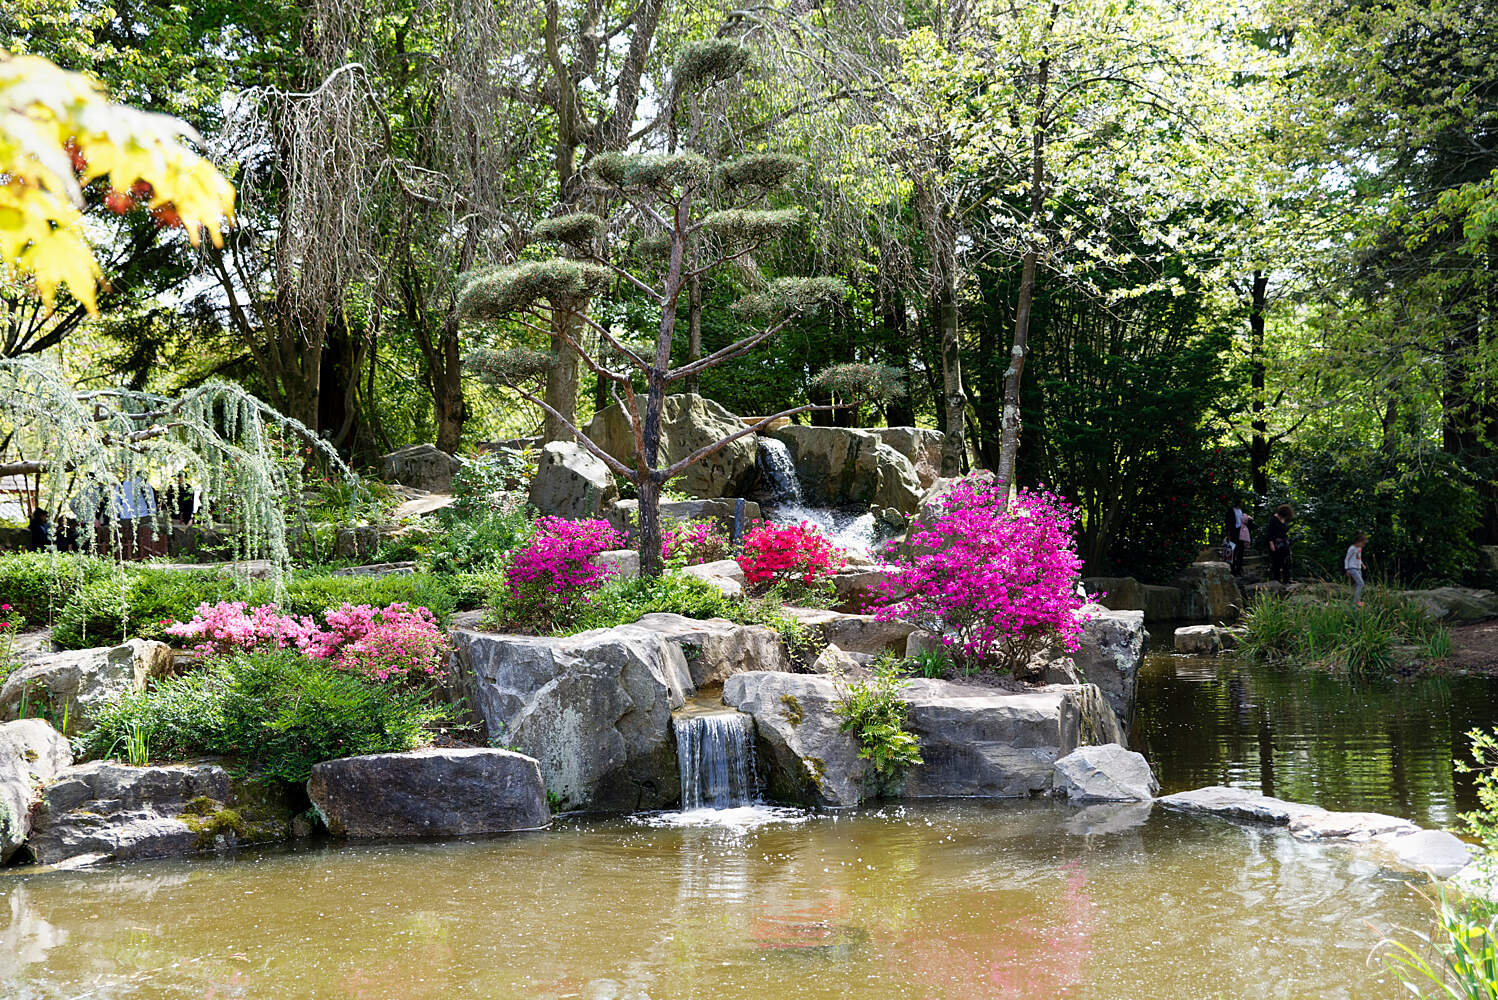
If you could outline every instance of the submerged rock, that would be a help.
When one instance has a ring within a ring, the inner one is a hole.
[[[575,442],[555,441],[545,445],[540,455],[536,474],[530,486],[528,497],[530,504],[541,514],[575,520],[601,517],[618,497],[617,487],[609,467],[600,459]]]
[[[1421,830],[1412,832],[1384,834],[1375,837],[1375,850],[1384,853],[1392,863],[1399,867],[1428,873],[1438,878],[1448,878],[1456,875],[1468,865],[1474,853],[1468,845],[1452,833],[1442,830]]]
[[[133,767],[114,762],[100,761],[66,769],[45,790],[27,846],[35,862],[48,865],[164,857],[286,839],[290,830],[290,809],[282,795],[249,782],[235,783],[224,769],[214,764]]]
[[[45,721],[32,718],[0,724],[0,863],[7,862],[32,833],[33,811],[41,800],[41,788],[63,770],[71,766],[73,758],[68,741]]]
[[[1067,820],[1065,827],[1067,833],[1079,836],[1092,836],[1125,833],[1142,826],[1149,820],[1154,804],[1150,801],[1133,802],[1105,802],[1083,807]]]
[[[1289,821],[1289,829],[1295,837],[1305,840],[1347,840],[1357,842],[1371,840],[1376,836],[1390,834],[1401,835],[1417,833],[1422,828],[1408,820],[1383,814],[1363,812],[1339,812],[1319,811],[1294,817]]]
[[[333,835],[352,837],[466,836],[542,829],[551,823],[546,792],[536,759],[506,750],[481,748],[432,748],[403,753],[375,754],[322,762],[313,767],[307,787],[310,799]]]
[[[1074,801],[1150,801],[1159,787],[1146,758],[1117,744],[1080,747],[1055,762],[1055,791]]]
[[[130,691],[144,689],[148,679],[167,676],[172,670],[173,652],[165,643],[149,640],[133,639],[119,645],[61,652],[32,658],[9,677],[0,689],[0,719],[9,720],[19,717],[24,703],[28,715],[44,713],[60,726],[66,716],[66,733],[75,734],[91,728],[97,712]]]
[[[591,631],[568,637],[533,637],[460,630],[452,632],[454,673],[465,678],[475,707],[492,737],[536,759],[547,788],[563,809],[630,810],[662,808],[676,803],[680,793],[675,750],[669,731],[671,710],[683,706],[686,694],[695,690],[690,669],[680,646],[657,630],[633,625]]]

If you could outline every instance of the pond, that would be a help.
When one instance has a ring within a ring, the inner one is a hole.
[[[1254,789],[1272,796],[1342,810],[1368,810],[1402,816],[1427,826],[1453,826],[1459,812],[1475,807],[1471,782],[1453,774],[1452,760],[1468,756],[1467,730],[1498,725],[1498,684],[1481,677],[1432,677],[1408,680],[1358,683],[1321,671],[1257,664],[1233,658],[1184,657],[1155,652],[1148,656],[1141,673],[1132,743],[1151,761],[1165,793],[1219,783]]]
[[[1139,1000],[1206,998],[1394,998],[1405,994],[1369,957],[1394,925],[1420,926],[1426,917],[1413,881],[1380,870],[1343,850],[1300,844],[1286,835],[1153,810],[1148,804],[1077,809],[1041,801],[947,804],[816,817],[787,812],[758,827],[651,825],[636,819],[562,823],[552,832],[472,843],[326,847],[213,860],[160,862],[94,872],[9,875],[0,886],[0,994],[18,1000],[202,1000],[209,998],[356,1000],[588,1000],[985,998]]]

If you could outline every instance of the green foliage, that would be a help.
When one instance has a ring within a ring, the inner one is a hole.
[[[49,622],[80,589],[108,575],[112,569],[107,561],[91,556],[68,553],[27,552],[0,554],[0,603],[7,603],[28,620],[36,623]]]
[[[75,740],[79,755],[95,758],[148,751],[159,762],[187,760],[207,754],[224,755],[254,773],[289,782],[305,782],[314,763],[340,757],[409,750],[428,743],[427,728],[446,719],[446,710],[432,706],[427,692],[375,682],[286,650],[240,654],[215,661],[204,670],[162,682],[145,692],[131,693],[99,714],[95,727]]]
[[[927,649],[905,659],[901,665],[908,675],[931,679],[945,677],[953,670],[954,664],[950,654],[944,649]]]
[[[588,166],[589,171],[596,177],[620,189],[633,190],[645,190],[665,194],[678,187],[699,184],[709,176],[710,166],[707,160],[698,153],[650,154],[633,154],[610,152],[596,157]]]
[[[907,767],[922,763],[918,738],[906,728],[910,706],[898,696],[905,682],[890,665],[876,665],[870,676],[849,683],[845,692],[835,706],[835,712],[842,720],[840,731],[855,734],[860,744],[859,756],[871,762],[875,778],[881,782],[888,782],[898,778]]]
[[[720,185],[729,190],[752,187],[768,190],[780,187],[806,163],[803,159],[792,155],[776,153],[749,153],[720,163],[716,169],[716,175]]]
[[[828,277],[784,277],[772,280],[766,288],[742,297],[734,306],[735,311],[747,315],[778,315],[812,308],[821,305],[829,305],[842,300],[848,293],[847,285],[839,279]]]
[[[1436,929],[1431,933],[1416,933],[1418,948],[1399,941],[1389,942],[1389,948],[1383,957],[1384,967],[1402,982],[1416,998],[1441,997],[1451,1000],[1495,1000],[1498,996],[1498,911],[1485,901],[1470,898],[1457,902],[1447,897],[1445,889],[1437,884]]]
[[[400,502],[400,498],[390,486],[378,480],[355,477],[328,480],[321,484],[314,497],[307,506],[306,513],[309,520],[331,522],[336,524],[368,522],[383,519]]]
[[[681,47],[674,64],[674,85],[679,92],[704,84],[724,80],[743,71],[749,62],[749,51],[742,45],[729,39],[715,38],[690,42]]]
[[[1471,760],[1455,760],[1455,772],[1472,775],[1477,798],[1478,809],[1460,815],[1464,831],[1480,839],[1490,858],[1498,854],[1498,730],[1475,729],[1466,732],[1471,746]]]
[[[1339,577],[1345,548],[1359,531],[1370,535],[1364,558],[1372,574],[1408,582],[1446,583],[1460,581],[1477,563],[1473,537],[1480,517],[1477,487],[1452,456],[1439,453],[1414,455],[1377,449],[1346,437],[1286,450],[1279,459],[1280,481],[1271,493],[1270,505],[1288,501],[1298,512],[1292,531],[1293,555],[1298,571]]]
[[[741,209],[725,209],[709,213],[703,219],[701,225],[705,231],[732,246],[766,243],[778,237],[796,225],[803,215],[798,209],[763,210]]]
[[[573,213],[542,220],[533,227],[532,235],[535,240],[560,243],[580,249],[590,249],[595,240],[600,238],[606,230],[605,219],[590,213]]]
[[[600,266],[564,258],[555,258],[474,272],[463,278],[459,290],[457,307],[460,317],[492,321],[543,303],[559,309],[579,309],[611,283],[613,273]]]
[[[429,543],[424,558],[425,565],[435,572],[447,573],[463,571],[486,573],[498,564],[506,554],[529,538],[532,526],[531,513],[527,505],[527,485],[534,471],[527,454],[486,454],[471,460],[454,475],[452,487],[455,502],[437,512],[436,520],[439,530]]]
[[[886,402],[902,395],[905,389],[904,375],[900,370],[888,365],[869,363],[849,363],[834,364],[818,374],[811,384],[827,391],[840,400],[858,399],[876,402]]]
[[[1373,587],[1365,592],[1362,608],[1345,599],[1324,601],[1287,600],[1267,595],[1258,597],[1245,614],[1246,631],[1239,648],[1245,655],[1264,660],[1283,660],[1344,670],[1355,676],[1381,676],[1394,666],[1395,646],[1414,646],[1429,659],[1433,653],[1450,654],[1450,636],[1432,620],[1423,607],[1389,591]]]

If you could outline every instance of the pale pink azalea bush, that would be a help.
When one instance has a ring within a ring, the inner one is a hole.
[[[716,522],[707,519],[682,521],[668,519],[661,526],[661,551],[663,563],[673,568],[695,565],[727,558],[730,552],[730,540]]]
[[[274,603],[250,608],[243,602],[222,602],[216,605],[200,604],[192,621],[169,626],[165,632],[179,638],[199,640],[194,648],[208,656],[217,656],[258,648],[295,649],[312,659],[330,660],[336,668],[353,670],[379,681],[395,681],[439,674],[449,649],[431,611],[398,602],[381,609],[345,603],[325,614],[329,627],[324,631],[310,617],[282,614]]]
[[[1000,505],[1004,486],[991,479],[973,477],[959,481],[939,500],[935,511],[917,523],[883,588],[892,602],[874,612],[881,620],[902,619],[941,636],[954,657],[970,668],[997,667],[1022,676],[1033,654],[1046,644],[1057,640],[1067,650],[1076,650],[1083,625],[1077,613],[1085,603],[1076,590],[1081,564],[1074,541],[1075,510],[1063,498],[1044,490],[1020,490],[1007,510]]]

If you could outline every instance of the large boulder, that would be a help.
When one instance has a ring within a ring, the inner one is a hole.
[[[1225,631],[1214,625],[1193,625],[1179,627],[1174,630],[1173,643],[1175,652],[1184,654],[1212,656],[1217,654],[1223,647],[1221,633]]]
[[[1182,615],[1183,593],[1179,587],[1143,584],[1131,577],[1084,577],[1081,583],[1089,593],[1098,595],[1095,602],[1109,609],[1117,611],[1142,611],[1146,623],[1175,621],[1188,616]]]
[[[1117,744],[1081,746],[1055,762],[1055,791],[1073,801],[1148,801],[1152,799],[1159,786],[1147,761],[1142,755]]]
[[[695,394],[682,393],[666,396],[662,407],[659,464],[669,465],[704,447],[743,430],[744,424],[719,403]],[[708,458],[689,467],[672,485],[695,497],[708,498],[743,496],[753,488],[756,475],[755,463],[757,447],[754,434],[748,434],[721,448]],[[630,466],[634,464],[634,437],[626,412],[617,404],[599,412],[587,427],[587,436],[609,454]]]
[[[653,629],[622,625],[566,637],[530,637],[461,630],[452,632],[454,673],[465,678],[472,701],[492,737],[536,759],[547,788],[562,809],[623,810],[662,808],[677,802],[680,793],[675,750],[670,733],[670,715],[695,688],[688,663],[679,645]]]
[[[69,768],[45,789],[27,848],[37,863],[52,865],[173,856],[285,839],[290,835],[291,811],[284,795],[250,782],[235,782],[223,768],[213,764],[133,767],[107,760]]]
[[[791,669],[790,660],[777,632],[764,625],[741,625],[718,618],[698,620],[667,612],[644,615],[637,623],[638,627],[652,630],[676,644],[687,662],[693,684],[699,688],[721,684],[736,673],[759,670],[786,671]]]
[[[1195,562],[1182,571],[1173,581],[1173,585],[1180,589],[1182,595],[1177,617],[1189,620],[1207,619],[1214,623],[1235,621],[1244,606],[1244,599],[1236,579],[1227,563],[1218,561]]]
[[[893,510],[907,516],[919,510],[923,487],[914,465],[908,458],[867,430],[835,427],[790,425],[771,435],[786,444],[807,502],[822,505],[868,504],[879,510]]]
[[[555,441],[545,445],[540,454],[537,471],[529,490],[529,503],[542,514],[574,520],[600,517],[618,497],[617,487],[608,466],[600,459],[575,442]]]
[[[1138,674],[1144,660],[1144,645],[1147,637],[1144,612],[1111,610],[1095,603],[1083,607],[1080,613],[1085,617],[1078,650],[1069,653],[1083,681],[1096,685],[1113,709],[1126,732],[1133,714],[1137,689]]]
[[[739,498],[724,498],[661,502],[658,507],[662,520],[672,519],[680,521],[709,520],[715,522],[725,535],[732,536]],[[627,538],[633,539],[638,523],[638,500],[620,500],[605,515],[612,526]],[[760,505],[754,501],[744,500],[741,528],[746,529],[751,523],[759,521],[762,516]]]
[[[869,431],[912,463],[922,490],[931,487],[940,476],[941,461],[944,436],[939,430],[913,427],[894,427],[890,428],[871,428]]]
[[[462,461],[440,450],[434,444],[425,443],[407,446],[385,455],[381,458],[381,477],[387,482],[400,484],[434,493],[447,493],[451,491],[452,476],[462,467]]]
[[[7,862],[32,833],[32,812],[40,801],[40,788],[73,763],[69,742],[45,721],[38,719],[25,719],[0,725],[0,863]]]
[[[1405,598],[1423,606],[1434,620],[1452,623],[1472,623],[1498,617],[1498,592],[1457,587],[1443,587],[1435,589],[1408,591],[1403,594]]]
[[[686,566],[680,571],[685,575],[699,578],[716,588],[725,596],[731,598],[740,598],[745,596],[749,586],[746,575],[734,559],[725,559],[711,562]]]
[[[72,735],[92,727],[96,713],[128,692],[143,690],[148,680],[170,674],[174,655],[167,644],[151,640],[133,639],[117,646],[68,651],[33,658],[11,675],[0,689],[0,720],[10,720],[21,716],[23,704],[27,715],[45,714],[61,727],[66,718],[65,732]]]
[[[533,758],[507,750],[480,748],[432,748],[403,753],[384,753],[328,761],[314,765],[307,787],[309,797],[331,834],[352,837],[451,837],[537,830],[550,824],[550,814],[539,766]]]
[[[767,791],[773,799],[831,808],[853,806],[878,790],[909,798],[966,796],[999,797],[1024,795],[1050,788],[1055,761],[1084,742],[1117,742],[1122,736],[1112,712],[1093,685],[1053,686],[1017,693],[925,679],[909,681],[901,696],[910,705],[909,726],[919,739],[923,763],[909,768],[898,787],[875,788],[867,761],[859,757],[857,740],[843,731],[835,708],[846,692],[846,680],[821,675],[760,672],[734,675],[724,685],[724,702],[755,718],[758,756],[767,770]]]
[[[916,627],[901,621],[883,621],[872,615],[788,606],[784,610],[788,616],[815,632],[822,642],[839,646],[844,651],[875,656],[888,653],[898,658],[907,656],[907,640]]]

